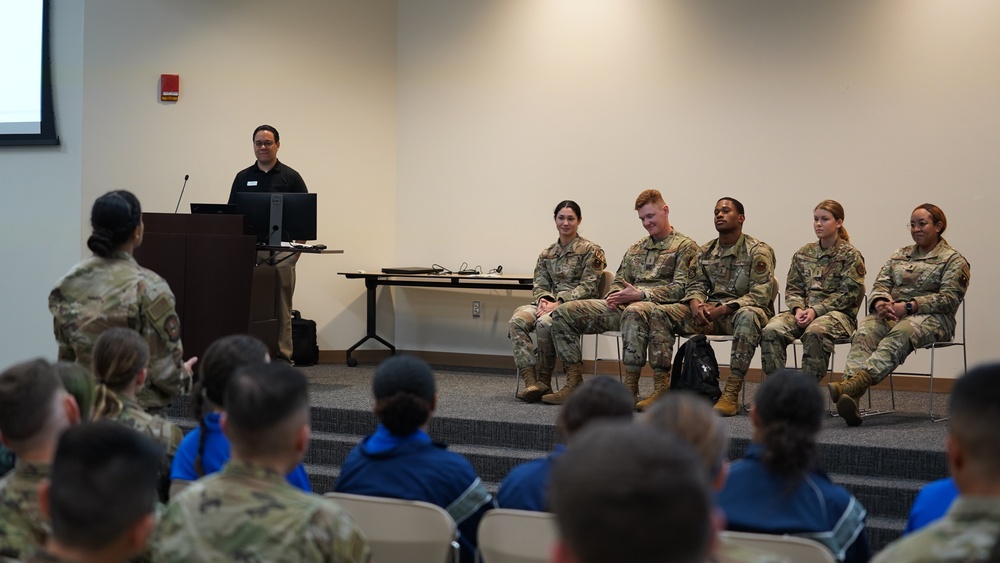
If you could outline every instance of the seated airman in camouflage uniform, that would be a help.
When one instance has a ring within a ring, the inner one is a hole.
[[[53,316],[55,336],[59,347],[59,359],[77,362],[89,370],[93,346],[103,330],[115,326],[132,328],[141,334],[148,343],[151,355],[148,385],[139,393],[138,402],[146,409],[154,413],[162,411],[173,398],[187,392],[191,384],[191,365],[195,358],[183,364],[179,317],[175,310],[175,298],[166,281],[157,274],[138,265],[131,253],[142,243],[143,231],[140,202],[129,192],[121,190],[104,194],[93,205],[91,218],[93,233],[86,243],[95,254],[73,267],[59,282],[49,295],[49,308]]]
[[[542,401],[549,404],[562,404],[582,381],[581,334],[593,334],[613,330],[622,331],[623,353],[622,358],[626,368],[626,385],[638,401],[638,381],[649,349],[651,363],[654,369],[654,390],[651,401],[665,393],[669,379],[670,356],[651,344],[650,314],[659,304],[676,303],[683,296],[689,270],[698,249],[695,242],[672,227],[669,221],[669,209],[658,190],[645,190],[636,198],[635,209],[649,236],[636,242],[626,251],[609,292],[604,298],[572,301],[553,310],[550,332],[557,355],[562,362],[567,376],[567,382],[559,392],[542,396]]]
[[[896,251],[881,269],[869,298],[870,315],[863,320],[854,336],[846,362],[843,381],[829,384],[830,398],[836,403],[838,412],[850,427],[863,423],[857,403],[869,386],[877,384],[890,374],[915,349],[937,341],[948,341],[954,337],[957,311],[967,291],[970,279],[970,266],[967,260],[941,237],[948,225],[943,210],[932,204],[926,203],[917,207],[911,214],[909,228],[915,244]]]
[[[226,417],[223,423],[231,444],[232,459],[222,471],[196,481],[171,500],[160,521],[153,543],[153,560],[170,562],[205,561],[323,561],[366,562],[372,559],[366,538],[348,514],[333,500],[299,490],[288,483],[285,477],[304,457],[309,441],[309,402],[306,377],[295,368],[281,363],[246,365],[239,369],[228,383],[225,394]]]
[[[17,457],[14,470],[0,480],[0,558],[22,559],[45,542],[50,532],[49,522],[39,508],[38,487],[41,482],[50,478],[52,458],[59,436],[70,426],[79,422],[79,413],[76,402],[63,388],[54,365],[43,359],[37,359],[12,366],[0,374],[0,434]]]
[[[527,402],[538,402],[543,395],[551,392],[551,378],[556,355],[550,336],[551,311],[563,303],[581,299],[590,299],[598,296],[598,289],[606,263],[603,250],[597,245],[579,236],[577,231],[583,216],[579,206],[575,201],[567,200],[559,203],[553,213],[560,239],[539,254],[534,272],[533,303],[517,308],[509,322],[509,334],[512,344],[515,364],[526,385],[517,397]],[[536,333],[537,353],[529,335],[532,331]]]
[[[770,246],[743,233],[742,226],[745,219],[743,204],[733,198],[725,197],[717,201],[714,212],[715,226],[721,236],[701,248],[689,278],[686,294],[681,303],[661,307],[653,314],[652,329],[656,345],[671,354],[676,334],[734,335],[735,339],[731,351],[730,373],[724,391],[714,408],[725,416],[734,416],[738,411],[740,391],[763,328],[773,315],[776,286],[774,275],[774,251]]]
[[[174,424],[159,416],[148,414],[136,401],[136,395],[145,383],[149,358],[148,346],[143,338],[131,329],[116,327],[107,330],[99,337],[93,351],[93,369],[98,382],[95,418],[116,421],[136,430],[157,442],[163,449],[159,482],[157,490],[161,501],[166,503],[170,484],[170,471],[173,458],[184,435]]]
[[[155,443],[137,432],[110,421],[97,421],[68,429],[61,436],[54,455],[51,481],[42,483],[39,489],[42,510],[51,521],[51,533],[44,546],[27,559],[25,563],[60,563],[148,561],[143,551],[156,522],[155,513],[156,501],[155,490],[161,451]]]
[[[863,256],[849,241],[849,236],[843,225],[844,209],[837,201],[825,200],[814,209],[814,228],[819,240],[801,247],[793,256],[786,281],[785,299],[788,311],[780,313],[770,320],[762,331],[760,344],[763,372],[768,375],[785,367],[787,346],[798,337],[803,345],[802,371],[815,377],[819,381],[825,377],[835,341],[850,338],[857,326],[857,312],[864,294],[865,265]]]
[[[953,563],[977,561],[996,561],[997,543],[1000,536],[1000,489],[997,478],[1000,473],[1000,409],[1000,364],[993,363],[975,368],[954,382],[950,399],[950,423],[947,452],[950,471],[960,493],[943,518],[892,543],[874,558],[872,563]]]

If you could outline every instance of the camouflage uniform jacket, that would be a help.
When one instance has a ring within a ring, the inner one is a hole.
[[[26,557],[45,542],[50,531],[48,521],[40,511],[37,491],[39,483],[51,477],[51,463],[29,463],[18,459],[14,470],[0,481],[0,559],[7,557],[14,559]]]
[[[139,395],[139,403],[146,408],[158,408],[167,406],[171,399],[188,391],[191,381],[183,369],[179,318],[175,310],[175,298],[165,280],[157,274],[138,265],[131,255],[117,250],[110,258],[91,257],[74,266],[49,295],[49,306],[54,318],[54,333],[59,346],[59,360],[75,361],[90,370],[91,354],[96,340],[105,329],[112,327],[126,327],[134,329],[144,337],[150,349],[149,380]]]
[[[737,307],[751,306],[763,309],[769,317],[774,315],[775,280],[774,275],[775,254],[771,246],[743,233],[733,246],[723,248],[717,238],[701,248],[694,266],[683,302],[687,302],[696,298],[702,301]]]
[[[917,305],[917,314],[936,314],[949,334],[954,334],[956,313],[968,288],[970,277],[970,263],[943,239],[931,251],[921,257],[915,244],[897,250],[888,260],[881,270],[874,284],[869,300],[869,307],[872,311],[876,300],[883,299],[898,301],[914,300]]]
[[[609,293],[625,289],[624,282],[628,282],[645,293],[643,301],[651,301],[658,304],[666,304],[678,302],[684,295],[690,269],[698,252],[698,246],[692,239],[672,228],[670,235],[658,242],[647,236],[631,245],[625,253]]]
[[[1000,499],[993,497],[977,497],[959,496],[942,519],[889,545],[873,559],[873,563],[939,563],[977,561],[987,561],[991,551],[1000,534]]]
[[[564,247],[557,241],[539,255],[534,272],[533,293],[533,304],[537,304],[541,299],[564,302],[597,297],[599,285],[606,265],[605,255],[600,246],[578,236]]]
[[[314,494],[304,493],[288,484],[284,477],[276,472],[250,463],[233,460],[220,472],[197,481],[172,499],[161,519],[153,541],[153,560],[170,562],[207,561],[313,561],[368,562],[371,558],[367,539],[344,509],[333,501]]]
[[[836,243],[829,249],[823,249],[818,241],[802,246],[793,257],[786,281],[785,299],[788,310],[793,311],[797,308],[813,308],[818,318],[830,313],[846,327],[857,327],[857,313],[864,291],[865,264],[862,254],[847,241],[838,238]]]
[[[127,426],[151,438],[163,447],[164,453],[160,468],[161,482],[160,488],[161,500],[166,500],[169,486],[172,462],[176,452],[183,438],[183,433],[177,426],[160,416],[149,414],[135,401],[125,395],[117,395],[123,406],[122,411],[116,415],[109,418]]]

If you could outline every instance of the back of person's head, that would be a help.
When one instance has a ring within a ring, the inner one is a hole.
[[[109,421],[97,421],[69,429],[62,434],[53,460],[51,482],[47,491],[47,502],[54,539],[62,546],[89,552],[101,551],[116,542],[125,541],[133,554],[141,550],[154,524],[153,512],[157,498],[156,490],[163,451],[160,446],[148,438],[123,425]],[[139,527],[135,538],[122,538],[135,526]]]
[[[206,402],[221,408],[225,399],[225,389],[234,372],[244,365],[266,363],[269,359],[269,352],[267,346],[257,338],[247,335],[230,335],[218,339],[211,343],[196,365],[200,375],[192,391],[192,406],[193,416],[199,421],[200,429],[198,447],[194,462],[194,470],[199,475],[205,475],[202,460],[206,442],[209,433],[205,418],[210,409]]]
[[[128,328],[114,327],[106,330],[102,333],[95,344],[92,356],[93,371],[98,383],[95,411],[96,419],[114,416],[122,412],[124,406],[118,395],[137,379],[148,365],[150,354],[148,344],[138,332]]]
[[[13,365],[0,373],[0,433],[14,452],[21,454],[23,450],[39,446],[41,442],[57,439],[57,432],[62,430],[59,424],[60,412],[60,400],[65,394],[55,365],[43,359],[39,358]]]
[[[375,413],[377,418],[391,434],[398,436],[407,436],[421,428],[428,420],[435,407],[436,388],[434,375],[429,365],[425,361],[413,356],[395,355],[381,363],[375,371],[372,387],[375,400]]]
[[[801,476],[815,464],[816,454],[816,437],[821,427],[825,409],[825,399],[813,377],[796,370],[781,370],[768,376],[756,393],[753,418],[760,438],[765,448],[762,460],[766,468],[783,476],[793,478]]]
[[[706,473],[692,448],[677,437],[647,426],[613,421],[597,421],[582,429],[555,463],[549,484],[549,502],[556,516],[561,537],[561,550],[566,549],[581,563],[604,563],[614,561],[637,563],[701,562],[705,560],[714,536],[712,517],[713,501]]]
[[[309,409],[308,383],[304,375],[297,369],[282,363],[245,365],[237,370],[230,380],[225,393],[226,431],[231,443],[234,457],[248,458],[284,456],[297,451],[296,435],[305,427],[308,435]]]
[[[75,400],[79,409],[81,423],[91,421],[94,417],[94,409],[97,393],[97,383],[91,371],[76,362],[66,361],[58,361],[57,366],[57,371],[64,388]]]
[[[687,391],[670,392],[666,397],[656,402],[640,419],[641,423],[648,425],[660,430],[672,433],[692,446],[696,452],[710,478],[714,481],[718,477],[728,458],[729,441],[727,428],[719,414],[712,408],[712,404],[703,396]]]
[[[97,255],[103,257],[108,257],[120,246],[128,240],[141,222],[141,205],[135,195],[125,190],[115,190],[107,193],[99,197],[93,205],[91,215],[91,224],[93,232],[87,242],[88,248]]]
[[[557,427],[563,439],[567,440],[587,424],[598,419],[619,419],[631,421],[635,407],[631,394],[622,383],[608,376],[602,375],[584,382],[570,397],[563,406],[558,416]]]
[[[957,441],[961,447],[964,460],[973,477],[993,481],[1000,470],[1000,433],[996,432],[1000,424],[1000,362],[976,367],[958,379],[952,387],[950,402],[950,440]]]

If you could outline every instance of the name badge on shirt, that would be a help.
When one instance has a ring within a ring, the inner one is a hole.
[[[249,182],[248,180],[246,185],[249,187],[253,186],[257,186],[258,182],[253,180],[250,180]]]

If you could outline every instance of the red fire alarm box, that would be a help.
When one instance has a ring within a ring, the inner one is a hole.
[[[179,95],[179,75],[173,74],[162,74],[160,78],[160,96],[161,101],[178,101]]]

